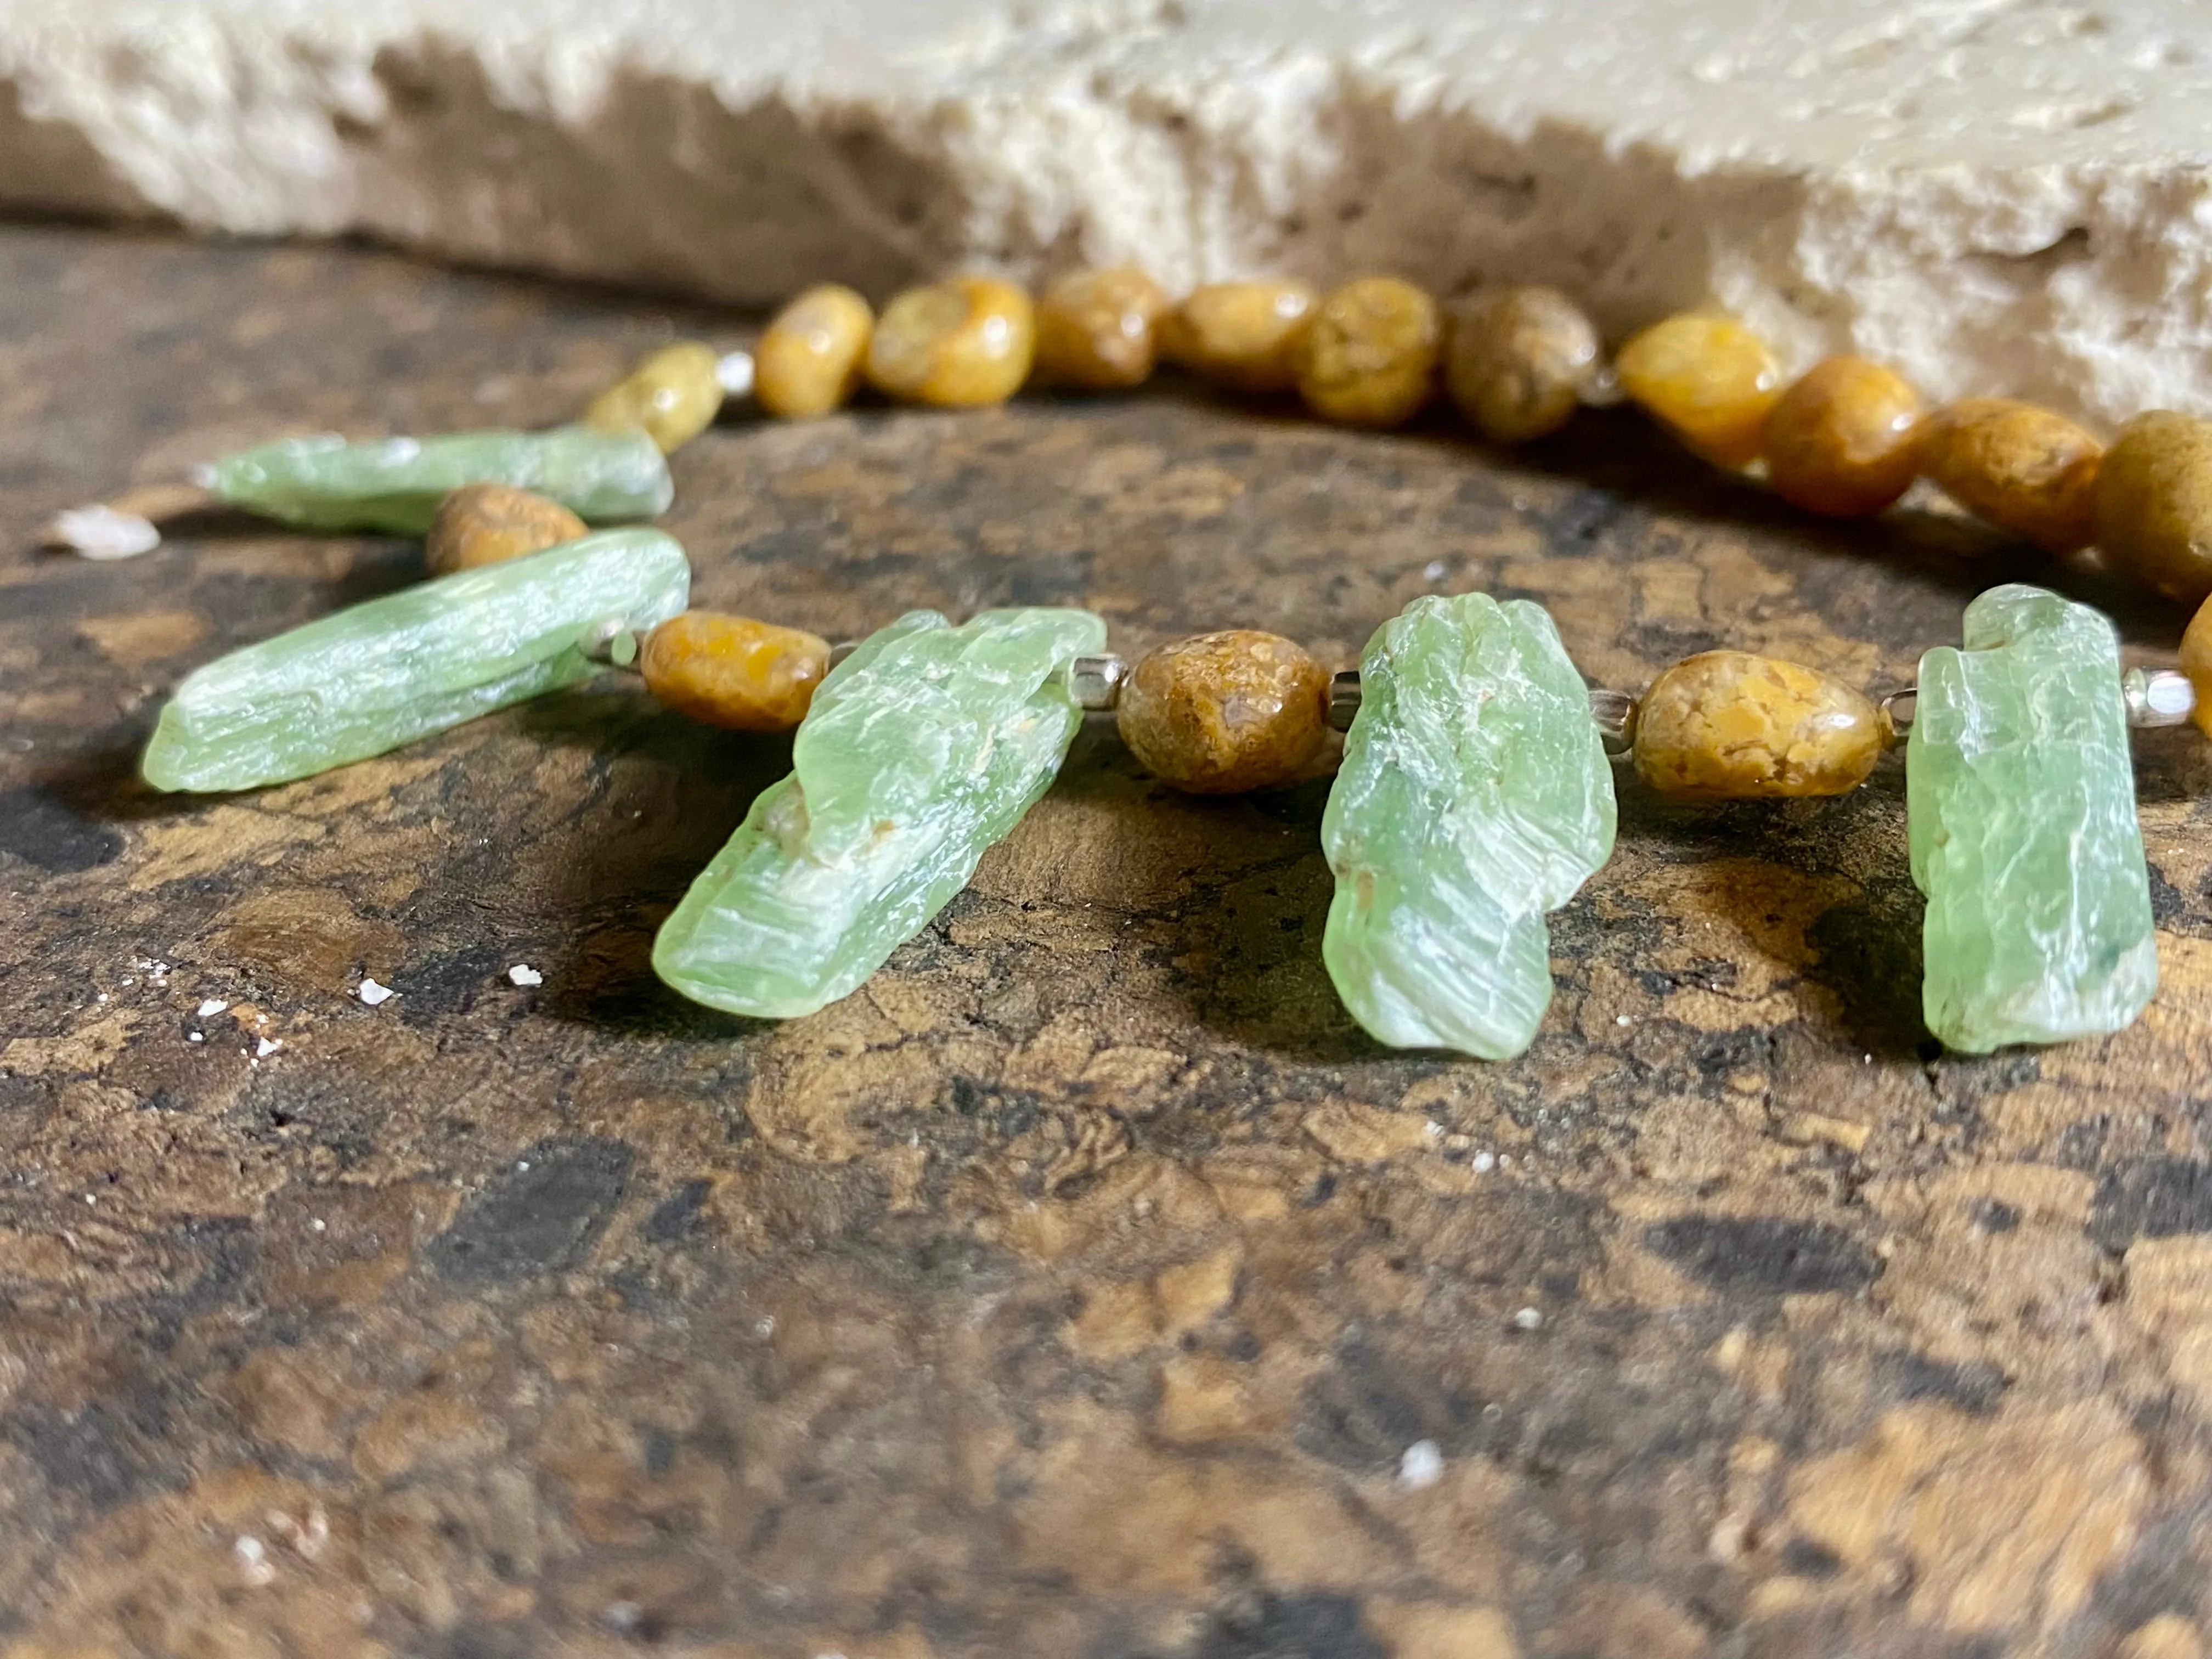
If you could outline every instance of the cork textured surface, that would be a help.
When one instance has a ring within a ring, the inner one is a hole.
[[[234,799],[156,798],[132,772],[162,690],[197,662],[417,576],[420,549],[201,518],[148,558],[104,566],[28,550],[46,516],[252,440],[328,426],[364,434],[563,419],[672,326],[738,343],[745,320],[331,249],[210,246],[46,227],[0,238],[0,1655],[14,1659],[689,1655],[715,1659],[1372,1659],[2202,1657],[2212,1542],[2212,762],[2192,730],[2138,737],[2165,988],[2143,1022],[2111,1041],[1960,1060],[1931,1046],[1917,1019],[1919,904],[1906,875],[1901,768],[1839,802],[1681,807],[1624,780],[1620,853],[1553,923],[1557,1000],[1531,1052],[1502,1066],[1382,1052],[1351,1026],[1321,970],[1322,778],[1273,796],[1194,801],[1154,786],[1095,721],[1059,785],[940,920],[847,1003],[781,1027],[710,1015],[660,989],[646,965],[653,927],[787,757],[787,744],[688,726],[619,676],[314,781]],[[1847,531],[1814,526],[1613,413],[1514,458],[1432,428],[1388,437],[1329,430],[1170,381],[1141,394],[951,416],[872,408],[800,427],[728,418],[674,462],[698,601],[848,638],[916,605],[1086,603],[1127,653],[1205,628],[1273,629],[1336,665],[1413,596],[1474,587],[1544,602],[1594,681],[1633,686],[1683,653],[1727,646],[1784,654],[1877,690],[1902,684],[1981,586],[2028,576],[2111,607],[2145,661],[2168,661],[2182,621],[1935,513]]]

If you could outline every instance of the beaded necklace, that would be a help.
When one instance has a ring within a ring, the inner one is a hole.
[[[1334,676],[1291,640],[1243,629],[1194,636],[1125,664],[1091,612],[1053,606],[987,611],[960,624],[918,611],[847,647],[795,629],[688,608],[690,564],[665,533],[587,526],[658,515],[673,499],[665,456],[708,427],[731,393],[790,420],[839,409],[866,382],[889,397],[951,409],[1000,403],[1031,378],[1092,391],[1139,385],[1162,356],[1242,392],[1297,394],[1320,419],[1384,428],[1412,420],[1437,388],[1492,442],[1523,443],[1558,430],[1583,404],[1632,399],[1715,465],[1759,471],[1784,501],[1827,517],[1879,514],[1923,477],[1990,523],[2063,557],[2094,544],[2109,568],[2190,604],[2212,592],[2212,423],[2161,411],[2137,417],[2111,448],[2049,410],[1978,398],[1928,412],[1901,376],[1856,357],[1828,358],[1788,386],[1771,350],[1732,319],[1679,315],[1633,337],[1606,366],[1590,319],[1555,290],[1522,287],[1484,298],[1451,325],[1429,295],[1395,278],[1365,278],[1322,296],[1296,283],[1216,283],[1174,303],[1142,272],[1117,269],[1064,276],[1036,303],[1012,283],[969,276],[900,295],[878,316],[849,289],[810,289],[772,320],[750,356],[685,343],[657,352],[567,428],[369,442],[297,440],[228,457],[202,480],[216,499],[305,528],[424,534],[433,580],[230,654],[189,675],[163,711],[142,767],[156,788],[223,792],[313,775],[613,667],[631,668],[665,704],[719,726],[796,732],[792,775],[765,791],[659,933],[655,971],[688,998],[757,1018],[800,1017],[854,991],[945,906],[1053,781],[1086,713],[1111,713],[1131,753],[1164,782],[1200,794],[1277,787],[1311,771],[1334,727],[1346,739],[1320,833],[1336,883],[1322,954],[1349,1012],[1382,1042],[1505,1059],[1531,1042],[1552,994],[1546,917],[1606,864],[1614,840],[1616,763],[1667,795],[1705,799],[1841,795],[1862,783],[1892,744],[1905,744],[1911,874],[1926,897],[1924,1016],[1945,1044],[1971,1053],[2122,1030],[2155,991],[2156,952],[2127,728],[2212,720],[2212,605],[2190,626],[2179,672],[2123,672],[2113,625],[2090,608],[2019,583],[1987,591],[1967,607],[1962,647],[1929,650],[1916,685],[1879,701],[1814,669],[1734,650],[1702,653],[1666,669],[1641,696],[1587,686],[1541,606],[1475,593],[1418,599]],[[109,550],[151,541],[111,514],[99,526]]]

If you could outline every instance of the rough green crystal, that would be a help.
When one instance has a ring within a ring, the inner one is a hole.
[[[1911,866],[1915,882],[1925,895],[1923,1013],[1929,1030],[1952,1048],[1977,1054],[2018,1042],[2046,1042],[2124,1029],[2142,1012],[2156,989],[2157,963],[2144,850],[2137,820],[2117,635],[2100,613],[2031,586],[2008,585],[1983,592],[1966,611],[1963,650],[1939,647],[1923,656],[1907,759]]]
[[[1519,1054],[1529,1043],[1553,994],[1545,912],[1565,902],[1610,856],[1616,823],[1612,776],[1583,682],[1541,606],[1472,595],[1422,598],[1373,635],[1362,660],[1362,697],[1322,823],[1322,840],[1337,883],[1323,939],[1323,958],[1349,1011],[1373,1036],[1398,1048],[1447,1048],[1494,1060]]]
[[[1066,690],[1064,670],[1072,658],[1103,649],[1104,623],[1079,609],[1027,608],[985,611],[957,629],[935,612],[913,611],[873,635],[822,682],[794,743],[794,773],[758,796],[743,823],[665,923],[654,944],[653,967],[667,983],[699,1003],[756,1017],[791,1018],[851,994],[965,885],[985,849],[1008,833],[1055,776],[1082,717]]]
[[[559,501],[591,523],[653,518],[668,508],[674,493],[665,457],[651,437],[640,430],[603,431],[580,425],[534,432],[503,430],[354,442],[331,434],[276,442],[228,456],[211,467],[210,485],[223,501],[254,514],[309,529],[419,534],[427,531],[444,495],[471,483],[496,483],[529,489]]]
[[[232,791],[302,777],[387,750],[476,716],[603,672],[577,648],[586,629],[617,617],[642,629],[683,611],[688,600],[689,566],[680,544],[662,532],[643,528],[604,532],[526,557],[457,573],[351,607],[217,659],[188,676],[162,713],[141,766],[146,780],[161,790]]]

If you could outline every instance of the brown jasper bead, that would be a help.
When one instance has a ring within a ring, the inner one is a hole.
[[[660,624],[646,635],[638,663],[648,690],[665,704],[703,723],[736,730],[769,732],[797,727],[808,710],[814,690],[829,670],[830,645],[811,633],[721,613],[691,610]]]
[[[1278,786],[1294,780],[1324,743],[1329,674],[1306,651],[1289,640],[1258,630],[1229,630],[1195,636],[1155,649],[1138,664],[1121,690],[1116,720],[1124,743],[1153,776],[1193,793],[1231,793]]]
[[[1297,352],[1297,388],[1309,408],[1322,419],[1348,425],[1387,428],[1405,423],[1419,412],[1431,396],[1443,343],[1442,315],[1435,301],[1423,290],[1395,277],[1375,277],[1358,280],[1334,291],[1322,301]]]
[[[1862,358],[1838,356],[1817,364],[1784,393],[1767,417],[1763,441],[1770,482],[1780,497],[1803,510],[1828,516],[1856,517],[1877,514],[1900,498],[1917,474],[1918,462],[1914,434],[1923,405],[1912,386],[1892,370]]]
[[[2062,556],[2079,550],[2094,537],[2094,495],[2104,447],[2090,433],[2049,410],[2010,399],[1975,398],[1945,405],[1923,421],[1917,442],[1920,471],[1965,507],[1990,524]]]
[[[673,452],[711,425],[725,400],[719,374],[720,357],[713,348],[697,342],[678,342],[653,353],[627,377],[605,391],[586,408],[584,423],[601,429],[643,428],[665,453]]]
[[[1825,674],[1790,662],[1724,649],[1689,657],[1662,673],[1638,703],[1632,750],[1638,770],[1656,790],[1672,796],[1707,799],[1837,795],[1856,787],[1871,771],[1887,744],[1887,725],[1878,708],[1857,690]]]
[[[434,575],[501,562],[574,540],[588,533],[586,522],[565,506],[528,491],[502,484],[485,483],[460,487],[444,497],[426,537],[426,566]]]
[[[2179,669],[2190,680],[2197,694],[2191,720],[2209,736],[2212,736],[2212,599],[2209,599],[2197,611],[2184,635],[2179,651]]]
[[[860,385],[874,325],[873,313],[866,300],[853,289],[836,284],[821,284],[805,290],[778,313],[764,331],[755,350],[755,394],[764,410],[781,418],[807,418],[830,413],[845,404]]]
[[[1308,284],[1290,281],[1252,281],[1209,284],[1195,289],[1161,321],[1160,355],[1217,383],[1254,393],[1284,393],[1296,389],[1296,352],[1319,299]]]
[[[999,404],[1017,392],[1029,374],[1034,355],[1036,334],[1034,307],[1023,289],[998,278],[965,276],[902,294],[890,302],[877,322],[866,358],[867,378],[880,392],[904,400],[942,407],[974,407]]]
[[[1759,454],[1767,416],[1780,397],[1784,374],[1768,344],[1739,322],[1723,317],[1685,313],[1664,319],[1630,339],[1615,358],[1615,372],[1624,392],[1676,434],[1686,445],[1721,465],[1740,469]]]
[[[2095,541],[2106,567],[2173,599],[2195,605],[2212,592],[2212,422],[2173,411],[2153,410],[2129,421],[2103,459],[2094,492]]]
[[[1454,404],[1483,436],[1499,444],[1531,442],[1559,430],[1572,416],[1599,356],[1600,343],[1595,326],[1577,305],[1554,289],[1529,286],[1515,288],[1477,301],[1455,327],[1447,361],[1446,382]]]
[[[1060,276],[1047,289],[1038,307],[1036,320],[1036,369],[1054,384],[1091,390],[1111,390],[1138,386],[1151,375],[1155,363],[1157,325],[1170,306],[1166,294],[1147,274],[1133,266],[1074,272]]]

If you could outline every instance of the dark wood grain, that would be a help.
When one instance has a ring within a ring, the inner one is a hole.
[[[1528,1056],[1498,1066],[1378,1050],[1340,1012],[1321,968],[1322,780],[1271,798],[1191,801],[1149,783],[1101,728],[965,896],[847,1004],[777,1028],[685,1006],[648,974],[651,930],[788,753],[787,744],[690,727],[616,678],[316,781],[233,799],[157,799],[131,771],[162,690],[200,660],[417,577],[417,549],[204,520],[149,559],[106,567],[27,550],[47,514],[287,429],[412,430],[563,418],[672,323],[647,304],[337,251],[271,250],[22,228],[0,236],[0,1653],[92,1656],[1067,1656],[1076,1659],[1492,1659],[1492,1656],[2197,1656],[2212,1558],[2212,919],[2202,741],[2181,732],[2140,745],[2166,988],[2139,1027],[2111,1041],[1971,1060],[1942,1055],[1917,1021],[1917,925],[1895,766],[1840,803],[1686,809],[1625,785],[1619,856],[1556,921],[1557,1002]],[[2134,646],[2170,651],[2179,621],[1924,512],[1850,532],[1812,526],[1613,415],[1515,459],[1432,431],[1353,435],[1167,384],[1139,396],[955,416],[872,409],[802,427],[728,422],[678,456],[676,512],[702,601],[849,637],[914,606],[1087,603],[1129,651],[1202,627],[1273,628],[1336,663],[1414,594],[1478,587],[1545,601],[1586,672],[1620,685],[1714,645],[1777,651],[1876,688],[1903,683],[1980,586],[2028,574],[2115,606]],[[1409,1445],[1442,1455],[1433,1485],[1397,1479]],[[679,315],[675,325],[735,342],[743,319]],[[373,1010],[349,994],[365,972],[400,993]]]

